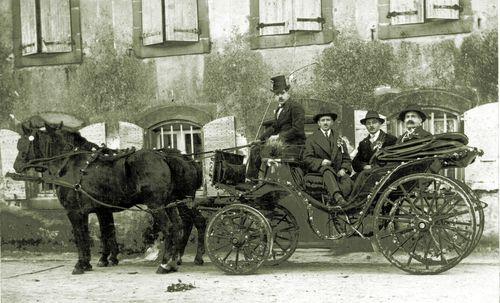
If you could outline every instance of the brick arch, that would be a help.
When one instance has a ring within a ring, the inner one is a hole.
[[[378,101],[377,106],[378,111],[390,118],[398,113],[410,103],[417,104],[424,108],[440,108],[444,110],[461,114],[474,107],[475,102],[468,98],[457,93],[441,89],[418,89],[412,90],[404,91],[394,96],[388,96]]]
[[[135,124],[136,124],[144,129],[148,129],[160,123],[171,120],[184,120],[192,122],[202,126],[215,118],[215,106],[205,105],[192,106],[184,105],[165,105],[152,108],[142,114],[136,119]]]

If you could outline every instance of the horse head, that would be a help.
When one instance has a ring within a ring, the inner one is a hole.
[[[22,131],[21,137],[19,139],[17,144],[18,154],[15,161],[14,166],[15,171],[19,173],[30,167],[34,167],[38,171],[43,171],[46,169],[41,165],[31,165],[35,160],[50,157],[53,155],[52,150],[55,134],[52,127],[50,128],[44,127],[40,128],[33,126],[32,122],[26,123],[26,122],[21,125]]]

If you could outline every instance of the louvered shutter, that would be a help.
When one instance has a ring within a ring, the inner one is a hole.
[[[430,19],[450,19],[454,20],[459,19],[459,14],[461,8],[459,4],[459,0],[427,0],[426,7],[426,17]]]
[[[163,43],[163,37],[162,14],[162,0],[142,0],[142,37],[143,45],[151,45],[156,44]]]
[[[69,0],[42,0],[40,4],[41,32],[42,40],[42,52],[48,53],[72,52],[72,46],[70,14],[70,7]]]
[[[165,25],[166,41],[198,41],[199,39],[198,19],[197,0],[165,0]]]
[[[312,31],[322,31],[322,26],[323,20],[321,12],[321,0],[293,0],[293,15],[292,24],[290,28],[291,30]]]
[[[391,0],[389,13],[387,17],[391,19],[391,24],[394,25],[422,23],[424,22],[424,0]]]
[[[37,42],[36,12],[35,0],[20,0],[21,30],[21,42],[22,52],[21,52],[23,56],[37,53],[38,49]]]
[[[290,29],[290,21],[293,15],[292,12],[293,7],[292,4],[292,0],[259,0],[259,23],[260,35],[271,35],[288,34]]]

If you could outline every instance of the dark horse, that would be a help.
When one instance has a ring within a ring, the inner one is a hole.
[[[88,213],[96,213],[100,226],[103,249],[99,262],[100,266],[119,263],[117,257],[118,251],[112,213],[127,209],[138,204],[146,205],[154,221],[164,234],[164,249],[161,263],[156,273],[164,273],[176,271],[182,244],[182,222],[177,209],[172,203],[194,193],[201,184],[201,170],[194,170],[185,165],[186,161],[177,155],[162,151],[144,150],[132,151],[115,154],[105,148],[99,148],[85,139],[78,133],[63,128],[62,122],[59,127],[45,126],[45,130],[39,128],[23,126],[23,134],[19,140],[17,146],[19,153],[14,164],[14,169],[20,173],[32,167],[57,181],[56,191],[60,202],[66,210],[71,223],[78,252],[78,260],[72,274],[80,274],[92,268],[90,264],[90,241],[88,223]]]

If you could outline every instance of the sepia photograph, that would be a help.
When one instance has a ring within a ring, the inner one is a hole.
[[[500,299],[499,242],[499,187],[498,0],[0,0],[0,303],[33,302],[336,302],[404,302],[497,303]]]

